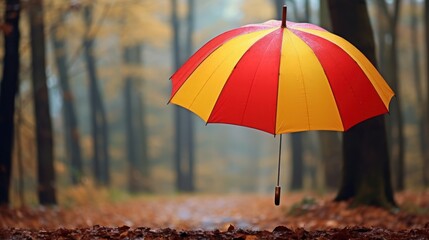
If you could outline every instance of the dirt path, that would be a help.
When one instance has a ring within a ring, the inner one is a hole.
[[[194,229],[207,230],[227,230],[230,225],[243,229],[256,230],[272,230],[276,227],[282,225],[293,229],[302,228],[309,230],[333,228],[343,228],[351,226],[372,227],[378,227],[397,230],[424,227],[429,221],[429,193],[409,193],[397,195],[398,202],[404,207],[402,211],[390,212],[375,208],[367,207],[349,209],[346,203],[334,203],[330,201],[331,197],[310,196],[305,194],[290,194],[283,196],[281,206],[273,206],[273,196],[269,195],[196,195],[168,196],[145,196],[118,203],[93,204],[66,209],[57,207],[51,208],[0,209],[0,228],[8,228],[38,229],[79,228],[90,227],[97,225],[108,227],[128,226],[134,228],[138,227],[183,229],[188,230]]]
[[[281,207],[274,206],[272,195],[194,195],[172,196],[145,196],[118,203],[91,204],[69,208],[42,208],[0,209],[0,239],[77,239],[81,240],[92,239],[355,239],[429,239],[429,193],[422,193],[404,193],[397,196],[398,203],[403,207],[401,211],[387,211],[372,207],[348,208],[347,203],[332,203],[331,197],[311,196],[304,194],[289,194],[283,197]]]
[[[261,224],[265,223],[271,223],[283,216],[286,204],[280,207],[275,207],[271,199],[267,196],[252,195],[230,196],[198,195],[182,195],[184,196],[148,197],[143,197],[122,203],[108,204],[93,204],[66,209],[58,208],[46,208],[2,210],[0,220],[0,226],[4,228],[8,227],[27,228],[63,228],[87,227],[95,225],[108,226],[119,226],[126,225],[132,227],[142,226],[154,228],[197,229],[211,230],[227,228],[231,224],[241,228],[261,229],[270,228],[276,224]]]

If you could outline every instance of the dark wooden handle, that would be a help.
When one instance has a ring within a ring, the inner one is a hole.
[[[281,188],[280,186],[276,186],[275,189],[275,201],[274,201],[276,206],[280,205],[280,198],[281,192]]]

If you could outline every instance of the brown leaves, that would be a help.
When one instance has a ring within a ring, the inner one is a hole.
[[[356,227],[337,229],[329,229],[322,231],[318,230],[308,231],[302,228],[298,228],[294,230],[281,226],[276,227],[272,232],[268,231],[254,231],[250,230],[236,229],[225,231],[214,230],[212,231],[196,230],[180,231],[168,228],[160,229],[153,229],[141,227],[139,228],[132,228],[125,226],[116,228],[97,225],[89,228],[69,229],[62,228],[50,231],[44,230],[25,230],[12,228],[10,229],[0,229],[0,239],[77,239],[81,240],[94,239],[241,239],[245,240],[260,239],[362,239],[429,239],[429,228],[396,231],[379,228],[368,228]]]
[[[368,206],[351,208],[349,203],[345,202],[334,202],[330,199],[314,199],[304,198],[299,202],[294,204],[289,208],[288,215],[293,218],[294,225],[308,229],[335,228],[344,228],[350,226],[379,227],[384,228],[402,230],[402,229],[423,227],[425,223],[429,221],[429,214],[427,214],[427,209],[428,205],[426,201],[421,198],[429,198],[427,194],[422,195],[418,194],[402,193],[397,196],[401,208],[394,211]],[[288,226],[288,221],[284,223]]]
[[[333,196],[325,196],[307,197],[303,194],[295,193],[293,194],[284,194],[281,208],[273,205],[272,196],[250,195],[192,195],[170,196],[145,196],[116,203],[95,203],[65,208],[26,208],[16,209],[0,208],[0,238],[80,239],[131,239],[140,238],[151,239],[159,237],[174,239],[184,238],[189,239],[205,238],[210,239],[271,239],[275,238],[310,239],[354,239],[377,238],[399,239],[410,236],[423,238],[428,237],[429,227],[429,215],[427,211],[429,200],[429,194],[413,193],[402,193],[397,195],[398,203],[405,208],[397,213],[371,207],[350,208],[347,203],[336,203],[331,200]]]

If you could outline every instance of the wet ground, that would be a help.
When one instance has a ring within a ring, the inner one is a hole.
[[[429,193],[424,192],[400,193],[396,198],[402,210],[388,211],[371,207],[349,208],[347,203],[335,203],[331,201],[332,196],[322,196],[307,194],[284,194],[280,208],[274,205],[273,196],[249,194],[241,195],[193,195],[171,196],[145,196],[129,200],[125,202],[96,204],[96,203],[68,208],[55,207],[51,208],[0,209],[0,239],[50,239],[54,238],[73,239],[151,239],[155,238],[222,239],[238,238],[247,239],[272,238],[347,239],[429,239]]]

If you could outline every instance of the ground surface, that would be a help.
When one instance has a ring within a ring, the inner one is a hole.
[[[270,239],[274,238],[321,239],[429,239],[429,193],[422,192],[396,194],[396,198],[402,210],[389,211],[368,207],[349,209],[347,203],[333,203],[330,196],[324,197],[305,194],[284,194],[280,208],[273,205],[273,196],[261,195],[233,195],[223,196],[207,195],[161,196],[146,196],[118,203],[92,204],[67,208],[38,208],[0,209],[0,239],[142,239],[166,238],[211,239]]]

